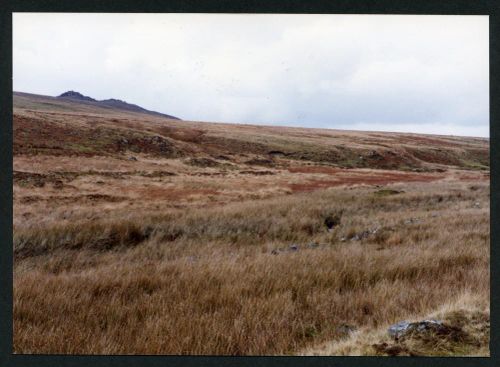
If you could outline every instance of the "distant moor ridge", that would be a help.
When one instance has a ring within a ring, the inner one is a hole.
[[[424,172],[440,171],[452,168],[475,170],[489,170],[489,139],[481,138],[401,133],[349,131],[341,130],[247,125],[184,121],[172,116],[153,111],[116,99],[108,99],[99,101],[75,91],[68,91],[56,97],[14,92],[14,154],[30,154],[125,157],[134,153],[166,158],[194,159],[206,166],[222,166],[230,168],[234,165],[258,166],[285,170],[293,162],[342,168],[363,168],[401,170]]]
[[[99,101],[75,91],[68,91],[62,94],[57,98],[64,98],[79,101],[94,103],[98,105],[127,111],[142,113],[153,115],[160,116],[172,119],[179,119],[179,118],[169,115],[145,109],[137,105],[128,103],[124,101],[117,99],[108,99]]]

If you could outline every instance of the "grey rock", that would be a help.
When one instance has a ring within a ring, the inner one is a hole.
[[[398,339],[405,336],[410,333],[419,332],[419,333],[431,330],[434,331],[439,331],[445,328],[442,321],[430,319],[426,320],[415,322],[402,321],[389,327],[388,332],[389,336],[394,339]]]
[[[289,247],[290,252],[291,251],[297,251],[299,250],[299,246],[295,244],[291,245]]]
[[[407,225],[415,223],[419,223],[420,221],[420,219],[416,218],[411,218],[409,219],[404,221],[404,224]]]
[[[307,247],[312,249],[315,248],[319,247],[319,244],[312,242],[308,244]]]
[[[396,339],[400,337],[406,333],[411,323],[407,321],[402,321],[398,323],[391,325],[388,329],[388,333],[390,337]]]
[[[137,161],[137,158],[133,156],[130,156],[128,159],[131,161]]]

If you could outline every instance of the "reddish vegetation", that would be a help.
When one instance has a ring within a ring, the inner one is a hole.
[[[387,173],[382,174],[372,173],[367,173],[360,175],[338,175],[338,180],[314,180],[298,184],[290,184],[289,187],[294,192],[307,192],[329,187],[335,187],[335,186],[363,184],[374,185],[381,185],[398,182],[428,182],[441,179],[443,176],[420,174]]]
[[[287,170],[292,173],[310,173],[329,174],[333,174],[343,171],[340,169],[331,167],[323,166],[299,166],[295,167],[291,167]]]

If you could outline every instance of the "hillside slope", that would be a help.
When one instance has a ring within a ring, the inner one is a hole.
[[[99,101],[90,97],[82,95],[81,93],[73,91],[68,91],[56,97],[46,96],[20,92],[13,92],[14,100],[14,105],[23,106],[29,109],[46,110],[50,110],[54,109],[64,111],[84,112],[105,113],[112,113],[129,112],[165,118],[170,119],[181,120],[177,117],[153,111],[148,110],[137,105],[128,103],[124,101],[116,99],[108,99]]]
[[[19,154],[59,154],[119,156],[128,151],[145,153],[163,157],[174,156],[200,156],[218,159],[222,156],[232,161],[238,161],[251,154],[257,164],[272,165],[281,160],[305,161],[346,168],[371,168],[430,171],[452,167],[468,169],[489,169],[489,139],[399,133],[367,132],[246,125],[177,121],[127,110],[110,108],[116,102],[97,105],[93,102],[14,93],[14,153]]]

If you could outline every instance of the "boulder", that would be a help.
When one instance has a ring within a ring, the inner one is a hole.
[[[388,332],[389,336],[394,339],[398,339],[405,336],[415,332],[419,333],[429,331],[439,332],[446,328],[442,321],[436,320],[426,320],[415,322],[402,321],[389,327]]]

